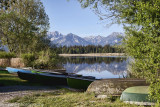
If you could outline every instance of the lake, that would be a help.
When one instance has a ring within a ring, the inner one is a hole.
[[[93,76],[97,78],[95,79],[99,79],[116,78],[123,78],[127,76],[127,58],[125,57],[118,57],[115,56],[111,57],[64,57],[63,67],[65,68],[67,73],[71,73],[80,74],[84,76]]]

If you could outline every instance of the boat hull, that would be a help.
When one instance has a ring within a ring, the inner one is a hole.
[[[18,68],[6,67],[6,70],[10,73],[17,73],[18,71],[23,72],[32,72],[30,70],[26,70]]]
[[[56,75],[50,74],[36,73],[32,73],[22,72],[18,72],[19,79],[20,77],[21,79],[30,81],[44,84],[53,85],[67,85],[67,77],[64,75]]]
[[[81,89],[86,90],[88,87],[94,80],[89,80],[80,78],[76,77],[78,78],[67,78],[67,83],[69,87],[77,89]]]
[[[136,87],[132,87],[128,88],[122,92],[120,99],[121,100],[125,102],[133,103],[137,104],[136,103],[142,104],[140,103],[146,104],[154,102],[155,101],[150,100],[149,97],[149,93],[148,86],[134,86]]]
[[[129,101],[142,102],[149,102],[149,98],[148,95],[150,94],[143,94],[133,93],[129,93],[123,92],[121,96],[121,100],[125,101]]]

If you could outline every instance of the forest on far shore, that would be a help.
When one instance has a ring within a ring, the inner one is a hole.
[[[57,49],[58,53],[63,54],[79,54],[94,53],[124,53],[124,49],[122,47],[118,46],[113,46],[107,45],[103,46],[99,45],[97,46],[93,45],[90,45],[86,46],[71,46],[69,47],[65,46],[57,47]]]

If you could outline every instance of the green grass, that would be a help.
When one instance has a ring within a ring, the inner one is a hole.
[[[10,73],[6,70],[0,70],[0,74],[8,74]]]
[[[19,103],[21,107],[58,107],[73,107],[77,106],[84,107],[137,107],[136,105],[132,105],[126,104],[120,101],[119,98],[115,100],[113,98],[107,99],[97,99],[94,94],[87,94],[89,93],[71,91],[67,89],[58,89],[52,92],[46,93],[42,93],[30,95],[22,97],[15,97],[15,98],[8,101],[8,102],[13,103]],[[2,74],[4,73],[0,74],[0,85],[10,86],[11,85],[41,85],[39,84],[31,83],[24,80],[19,79],[17,75],[13,74]]]
[[[25,80],[20,79],[16,74],[8,74],[0,73],[0,86],[7,86],[20,85],[40,85],[36,83],[32,83]]]
[[[11,103],[19,103],[21,107],[55,107],[138,107],[135,105],[126,104],[120,101],[119,98],[115,100],[111,99],[97,99],[94,94],[90,94],[82,92],[77,92],[71,91],[67,89],[60,89],[55,91],[47,93],[41,93],[28,96],[22,97],[17,97],[11,100],[8,101]]]

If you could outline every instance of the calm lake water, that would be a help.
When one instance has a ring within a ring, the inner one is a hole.
[[[73,73],[80,74],[84,76],[93,76],[97,78],[98,79],[115,78],[123,78],[127,76],[127,61],[125,57],[64,57],[63,67],[65,68],[67,73]]]

